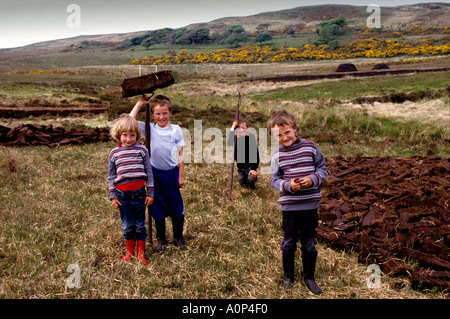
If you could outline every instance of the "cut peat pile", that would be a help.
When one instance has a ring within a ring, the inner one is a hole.
[[[100,104],[72,105],[66,105],[62,106],[54,105],[43,105],[37,104],[30,107],[26,106],[0,106],[0,117],[5,118],[25,118],[31,116],[51,115],[60,116],[67,116],[77,114],[97,114],[106,113],[108,110],[108,106]]]
[[[52,147],[63,145],[89,143],[102,142],[110,140],[109,128],[98,128],[72,129],[68,131],[61,127],[54,128],[52,125],[45,126],[41,125],[33,125],[29,124],[25,125],[22,124],[12,129],[0,125],[0,145],[9,146],[48,145],[46,146]]]
[[[356,156],[349,158],[335,157],[327,159],[328,177],[324,183],[324,194],[319,217],[320,221],[317,230],[318,237],[334,248],[343,249],[351,249],[358,253],[358,261],[365,264],[377,264],[385,274],[393,276],[409,276],[413,289],[437,288],[450,291],[450,207],[450,161],[446,158],[427,156],[399,157],[383,157],[369,158]]]
[[[76,114],[98,114],[108,112],[109,106],[107,102],[88,97],[79,97],[68,100],[63,97],[39,97],[34,99],[26,100],[21,99],[13,101],[6,99],[0,101],[0,117],[5,118],[22,118],[32,116],[50,115],[59,116],[66,116]]]
[[[438,72],[448,72],[450,69],[449,67],[439,67],[441,68],[411,69],[385,70],[376,70],[356,72],[343,72],[324,74],[313,74],[291,75],[279,75],[267,77],[257,77],[246,79],[239,82],[255,82],[259,81],[274,82],[274,83],[279,82],[304,81],[316,80],[329,79],[339,79],[349,77],[369,77],[373,76],[394,75],[398,75],[415,73]]]

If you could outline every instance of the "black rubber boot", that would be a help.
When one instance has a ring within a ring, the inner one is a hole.
[[[284,277],[283,281],[283,285],[282,285],[284,289],[288,289],[292,287],[293,286],[294,278],[294,268],[295,256],[295,252],[290,252],[288,253],[284,252],[282,253],[283,265]]]
[[[316,265],[317,255],[317,251],[313,252],[302,252],[303,266],[303,278],[305,283],[307,287],[311,292],[315,294],[319,294],[322,293],[322,289],[316,284],[314,276]]]
[[[256,190],[256,178],[254,179],[253,177],[249,176],[248,177],[248,185],[251,190]]]
[[[159,252],[165,250],[165,247],[164,247],[167,243],[165,231],[165,219],[164,219],[160,221],[155,221],[156,234],[157,242],[155,249],[156,252]]]
[[[172,218],[173,229],[174,245],[181,248],[182,249],[186,249],[183,238],[184,218],[184,216],[179,219]]]

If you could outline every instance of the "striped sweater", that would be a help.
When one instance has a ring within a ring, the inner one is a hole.
[[[110,199],[117,198],[116,184],[124,184],[144,180],[147,188],[147,196],[153,197],[154,185],[153,176],[150,161],[149,153],[145,146],[137,144],[128,147],[124,147],[120,144],[109,153],[109,168],[108,175]]]
[[[325,158],[314,142],[303,139],[299,139],[288,147],[280,145],[277,151],[272,155],[271,166],[272,177],[271,181],[271,185],[281,193],[278,202],[281,206],[282,211],[295,210],[303,210],[314,209],[319,207],[322,195],[321,190],[321,183],[326,178],[327,172],[325,164]],[[290,185],[290,180],[296,178],[301,178],[306,176],[310,177],[313,183],[312,187],[303,188],[297,192],[292,192]]]

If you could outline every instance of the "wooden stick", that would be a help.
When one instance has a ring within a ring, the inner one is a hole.
[[[229,187],[229,200],[231,200],[232,189],[233,183],[234,163],[234,156],[236,152],[236,143],[235,134],[233,137],[233,161],[231,164],[230,168]],[[238,121],[239,119],[239,109],[241,101],[241,95],[239,90],[238,89],[239,98],[235,116],[235,121]]]
[[[151,140],[150,129],[150,108],[149,103],[146,104],[145,115],[145,121],[146,149],[147,147],[149,153],[149,157],[151,157],[150,138]],[[152,205],[148,205],[148,234],[150,246],[153,246],[152,233],[152,222],[151,211]]]

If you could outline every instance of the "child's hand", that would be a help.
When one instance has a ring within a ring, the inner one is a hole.
[[[290,183],[291,189],[294,193],[295,192],[299,191],[302,187],[305,188],[310,187],[314,184],[313,183],[310,177],[306,176],[305,177],[298,179],[299,178],[293,179],[291,179]]]
[[[145,200],[145,204],[147,207],[153,203],[153,197],[147,196]]]
[[[111,200],[111,203],[114,209],[119,210],[121,209],[118,207],[122,205],[118,199],[116,198],[115,198]]]
[[[250,170],[249,175],[249,177],[252,177],[253,179],[257,177],[257,172],[254,170]]]
[[[148,104],[150,102],[150,98],[148,97],[144,94],[140,99],[139,102],[143,104]]]
[[[292,179],[291,178],[290,185],[292,192],[296,192],[300,190],[302,186],[301,185],[298,178],[294,178],[296,179]]]
[[[239,121],[237,120],[235,121],[234,121],[232,125],[231,129],[233,132],[238,125],[239,125]]]
[[[300,185],[302,186],[300,187],[310,187],[314,184],[313,183],[310,177],[306,176],[298,180]]]
[[[182,188],[184,185],[184,178],[181,176],[179,176],[179,180],[178,183],[180,188]]]

